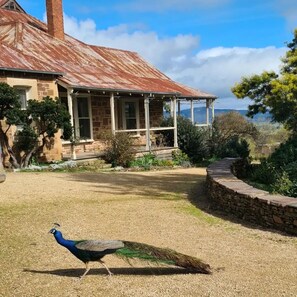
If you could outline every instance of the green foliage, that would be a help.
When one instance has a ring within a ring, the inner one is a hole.
[[[284,171],[279,174],[279,175],[276,179],[276,180],[272,185],[272,192],[277,193],[283,195],[291,195],[292,193],[291,188],[292,190],[293,183],[290,179],[287,173],[287,172]]]
[[[165,160],[159,159],[158,160],[156,155],[152,153],[148,153],[139,158],[138,158],[131,162],[130,166],[133,167],[137,167],[141,168],[145,170],[149,170],[153,167],[172,167],[174,166],[174,162],[170,160]]]
[[[251,176],[251,180],[259,183],[264,184],[269,186],[273,192],[279,193],[284,195],[288,195],[293,197],[297,197],[297,136],[292,136],[288,141],[280,145],[280,147],[270,156],[266,159],[262,160],[261,164],[253,168]]]
[[[248,158],[250,153],[249,146],[248,142],[244,139],[237,136],[235,136],[220,145],[216,147],[216,151],[214,153],[216,157],[221,158],[229,157],[238,158],[236,157],[244,158]]]
[[[179,147],[181,151],[185,153],[189,158],[191,162],[195,164],[200,162],[208,157],[209,153],[208,144],[208,135],[207,131],[199,128],[192,124],[190,120],[183,117],[177,117],[177,129],[178,135],[177,135]],[[162,133],[165,141],[168,146],[174,146],[174,135],[172,130],[165,130],[160,133]],[[164,127],[173,126],[173,118],[166,118],[162,120],[161,126]]]
[[[285,166],[284,165],[284,170],[288,175],[289,178],[293,181],[297,181],[297,160],[294,161],[290,163]]]
[[[263,184],[267,185],[271,185],[275,183],[278,177],[278,171],[274,164],[271,163],[266,160],[262,160],[261,164],[252,166],[251,175],[250,177],[252,181]]]
[[[280,75],[273,72],[264,72],[261,74],[242,78],[241,82],[236,84],[232,89],[232,91],[237,98],[242,99],[248,97],[253,100],[253,104],[249,106],[249,110],[248,115],[253,117],[256,113],[269,111],[272,116],[273,121],[282,123],[295,134],[297,133],[297,75],[296,77],[297,69],[297,53],[296,49],[297,45],[297,28],[294,32],[294,37],[291,43],[288,43],[288,50],[285,56],[282,60],[283,64]]]
[[[55,133],[57,133],[59,129],[62,129],[64,139],[69,139],[72,134],[72,129],[70,121],[70,114],[57,98],[53,99],[49,97],[45,97],[42,101],[34,100],[29,100],[28,105],[26,110],[22,110],[19,101],[19,97],[14,88],[5,83],[0,83],[0,120],[4,120],[7,126],[4,131],[2,125],[0,132],[0,140],[6,155],[10,154],[10,159],[12,163],[13,167],[27,167],[31,159],[37,151],[41,152],[44,145],[52,145]],[[10,147],[7,133],[12,125],[17,125],[23,128],[17,131],[15,136],[13,146]]]
[[[7,83],[0,82],[0,120],[9,119],[12,125],[13,123],[14,125],[13,118],[18,118],[14,112],[12,111],[20,111],[21,107],[19,100],[19,96],[14,88],[10,87]]]
[[[145,170],[147,170],[151,169],[152,166],[157,166],[158,164],[158,160],[157,160],[155,155],[151,153],[148,153],[139,158],[135,159],[130,165],[133,167],[140,167],[144,169]]]
[[[23,129],[17,133],[17,135],[14,147],[18,149],[19,153],[18,159],[21,160],[21,166],[27,167],[32,157],[34,156],[35,152],[40,153],[45,145],[46,145],[50,148],[53,144],[55,134],[62,128],[64,139],[69,139],[71,131],[70,115],[67,109],[61,103],[58,98],[54,99],[45,96],[42,101],[34,100],[29,100],[24,123]],[[22,151],[25,156],[20,157]]]
[[[267,159],[278,167],[283,167],[289,165],[289,164],[297,161],[297,136],[293,135],[286,142],[281,144],[277,150]]]
[[[172,152],[172,158],[173,162],[175,165],[184,166],[190,166],[190,161],[188,155],[179,149]]]
[[[38,136],[33,128],[29,125],[24,125],[23,129],[17,131],[16,136],[15,146],[21,153],[22,151],[25,152],[30,151],[36,147],[38,140]]]
[[[70,122],[71,117],[66,107],[62,104],[58,98],[54,99],[48,97],[44,97],[42,101],[34,100],[29,100],[28,105],[27,112],[29,116],[28,119],[29,122],[33,122],[34,128],[39,135],[43,135],[49,138],[54,137],[55,133],[57,133],[59,129],[62,129],[64,139],[69,139],[72,134],[72,130]]]
[[[105,160],[109,163],[111,163],[113,167],[119,166],[128,167],[129,167],[131,163],[135,158],[135,153],[133,147],[133,142],[129,135],[130,134],[122,133],[118,133],[114,135],[109,135],[105,136],[107,144],[107,147],[105,151]]]

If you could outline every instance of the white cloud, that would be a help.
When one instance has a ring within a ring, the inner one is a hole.
[[[179,81],[198,88],[202,88],[217,95],[222,98],[232,96],[230,89],[235,83],[240,81],[241,77],[260,73],[265,70],[272,70],[278,72],[280,65],[280,57],[284,55],[286,49],[284,48],[267,47],[258,49],[254,48],[242,48],[238,47],[230,48],[218,47],[201,51],[197,53],[195,57],[190,57],[191,63],[181,64],[173,71],[169,75]]]
[[[192,87],[197,88],[215,94],[220,98],[217,102],[216,106],[220,108],[231,107],[235,109],[239,109],[248,106],[248,101],[235,99],[231,92],[230,88],[244,76],[260,73],[265,70],[273,70],[277,72],[280,66],[280,57],[284,55],[286,48],[280,48],[270,47],[255,49],[257,48],[242,48],[238,47],[230,48],[218,47],[199,51],[199,37],[191,35],[178,35],[174,37],[161,38],[154,32],[144,32],[125,25],[121,25],[109,28],[105,30],[97,30],[95,22],[92,20],[79,21],[66,15],[65,18],[65,28],[67,33],[87,43],[110,47],[132,50],[137,52],[148,61],[173,79]]]
[[[288,25],[291,30],[295,28],[297,25],[297,9],[296,0],[275,0],[274,5],[275,3],[275,9],[285,17],[288,23]]]
[[[184,56],[188,56],[194,49],[198,47],[199,41],[199,37],[188,34],[189,35],[178,35],[174,37],[161,38],[154,32],[144,32],[124,24],[112,27],[105,30],[97,30],[95,22],[89,19],[84,21],[79,21],[72,17],[65,15],[64,19],[65,23],[65,31],[70,35],[90,44],[94,44],[103,46],[135,51],[139,53],[148,61],[164,71],[169,71],[176,60],[182,60]]]

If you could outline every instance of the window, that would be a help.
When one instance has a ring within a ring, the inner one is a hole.
[[[16,88],[16,90],[19,96],[19,101],[21,105],[21,109],[26,109],[27,107],[27,90],[24,88]]]
[[[76,135],[78,137],[81,139],[90,139],[92,138],[91,127],[91,118],[90,113],[91,115],[90,108],[90,98],[88,97],[77,97],[76,100],[76,113],[75,117]]]
[[[9,1],[4,7],[5,9],[19,11],[23,11],[23,10],[19,5],[14,2],[16,1]]]
[[[138,101],[134,100],[124,100],[123,103],[123,107],[122,111],[123,115],[123,125],[124,129],[138,129],[139,127],[139,106]]]

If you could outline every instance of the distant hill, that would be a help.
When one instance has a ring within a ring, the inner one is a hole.
[[[240,114],[244,116],[250,121],[254,123],[261,123],[270,122],[271,116],[269,113],[263,114],[259,114],[255,115],[253,119],[246,117],[247,110],[242,110],[222,109],[215,109],[215,116],[225,113],[233,111],[239,112]],[[198,107],[194,108],[194,116],[195,122],[202,123],[206,123],[206,108],[204,107]],[[191,110],[189,109],[183,109],[185,110],[181,110],[181,115],[185,117],[190,118],[191,116]],[[211,120],[211,111],[210,113],[210,122]]]

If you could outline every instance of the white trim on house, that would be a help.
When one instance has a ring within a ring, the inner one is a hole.
[[[125,130],[129,130],[131,129],[127,129],[127,120],[131,119],[131,120],[135,119],[136,126],[135,129],[139,129],[140,125],[139,104],[139,99],[135,98],[123,98],[122,100],[121,98],[122,121],[123,129]],[[135,104],[135,117],[133,117],[127,118],[126,115],[125,109],[126,103],[131,103]]]
[[[90,94],[78,94],[80,95],[72,96],[73,100],[73,116],[74,122],[75,134],[76,138],[80,139],[81,140],[93,141],[93,122],[92,115],[91,102],[91,98]],[[89,115],[79,115],[78,101],[82,99],[86,99],[88,104],[87,108],[88,114]],[[81,135],[80,126],[80,121],[87,120],[89,121],[89,133],[88,137],[84,135]]]

